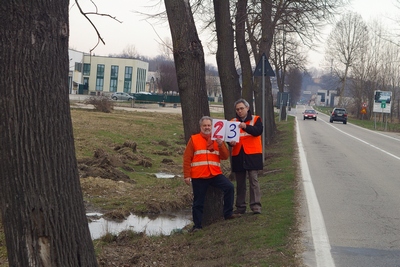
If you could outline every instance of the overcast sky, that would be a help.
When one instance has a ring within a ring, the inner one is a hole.
[[[99,55],[120,54],[127,46],[134,46],[138,54],[146,56],[152,57],[162,54],[160,43],[167,38],[170,39],[170,34],[167,22],[161,23],[154,20],[148,21],[145,15],[138,14],[137,12],[151,14],[155,14],[165,10],[164,3],[158,4],[158,0],[93,0],[97,5],[98,12],[111,15],[123,23],[120,23],[106,16],[89,16],[104,40],[106,45],[100,43],[93,53]],[[91,24],[81,15],[74,1],[70,1],[70,48],[89,53],[90,50],[96,46],[97,42],[97,35]],[[348,8],[361,14],[366,22],[376,18],[386,19],[388,16],[393,17],[396,13],[400,15],[400,9],[394,6],[395,0],[353,0],[352,6]],[[310,52],[310,65],[318,67],[323,58],[323,45],[315,52]],[[215,57],[210,54],[206,47],[206,36],[200,36],[205,50],[207,63],[215,64]],[[96,10],[89,0],[81,0],[79,2],[83,10],[87,12]],[[154,6],[149,8],[150,3]],[[329,33],[329,27],[326,32]]]
[[[395,25],[400,23],[395,23],[394,20],[397,16],[397,20],[400,20],[400,8],[396,7],[398,6],[396,0],[352,0],[352,2],[348,9],[350,11],[357,12],[363,17],[364,21],[368,24],[373,21],[379,20],[388,25],[388,28]],[[309,54],[310,65],[318,68],[324,64],[324,46],[323,44],[318,47],[318,52],[310,51]],[[326,38],[332,29],[333,28],[328,26],[326,29]],[[399,31],[400,27],[396,29]]]

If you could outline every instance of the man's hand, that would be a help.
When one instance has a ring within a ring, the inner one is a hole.
[[[184,181],[187,185],[191,185],[191,178],[189,177],[185,178],[184,177]]]
[[[239,124],[239,128],[244,129],[246,129],[247,125],[246,123],[242,122]]]
[[[228,143],[232,146],[234,146],[238,143],[235,141],[231,141]]]
[[[224,141],[222,139],[218,138],[217,137],[216,141],[219,147],[220,146],[222,145]]]

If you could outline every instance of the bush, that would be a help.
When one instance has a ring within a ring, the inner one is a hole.
[[[92,104],[96,110],[101,112],[108,113],[112,113],[110,112],[114,109],[114,105],[112,101],[109,97],[103,96],[92,96],[85,101],[85,104]]]

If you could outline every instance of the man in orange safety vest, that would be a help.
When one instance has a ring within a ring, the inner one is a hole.
[[[184,180],[187,185],[192,185],[193,195],[192,213],[194,225],[191,231],[197,231],[202,228],[203,207],[208,186],[213,186],[220,189],[224,193],[223,214],[225,219],[233,219],[239,217],[237,214],[233,214],[234,190],[234,186],[222,172],[220,166],[220,159],[225,160],[229,158],[229,151],[222,139],[211,140],[212,124],[212,117],[205,116],[200,119],[200,125],[201,133],[192,135],[187,144],[183,158],[183,164]]]

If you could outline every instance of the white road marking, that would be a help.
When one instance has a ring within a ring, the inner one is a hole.
[[[309,212],[311,230],[315,252],[316,263],[318,267],[335,267],[334,261],[331,254],[331,248],[323,217],[313,184],[310,174],[300,134],[297,117],[295,117],[296,122],[297,140],[302,179]]]
[[[385,134],[378,131],[376,131],[365,128],[362,127],[351,123],[352,126],[357,127],[366,131],[368,131],[375,134],[391,139],[395,141],[396,141],[400,142],[400,139],[398,138],[393,137]]]
[[[329,124],[326,122],[324,123],[326,123],[333,128],[342,133],[363,143],[382,152],[398,160],[400,160],[400,157],[397,156],[387,151],[380,148],[357,137],[343,131],[331,124]],[[381,134],[381,135],[386,137],[389,138],[396,140],[395,138],[385,135]]]

